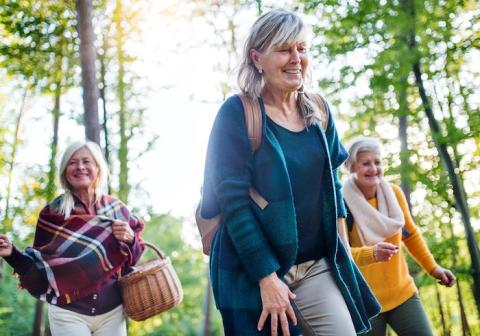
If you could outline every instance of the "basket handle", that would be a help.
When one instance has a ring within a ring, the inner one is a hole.
[[[148,247],[154,250],[157,255],[158,255],[159,259],[166,259],[166,257],[163,251],[157,247],[153,244],[145,241],[144,240],[141,244],[144,246]]]

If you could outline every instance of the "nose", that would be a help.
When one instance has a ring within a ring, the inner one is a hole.
[[[300,55],[299,51],[295,48],[292,48],[291,57],[291,63],[296,64],[300,62]]]

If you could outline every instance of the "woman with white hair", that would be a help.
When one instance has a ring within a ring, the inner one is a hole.
[[[239,85],[243,96],[260,105],[262,136],[258,149],[252,148],[248,135],[241,98],[234,95],[224,103],[217,116],[210,137],[206,161],[201,216],[208,219],[222,214],[221,224],[213,239],[211,250],[210,268],[212,285],[217,307],[222,315],[225,335],[343,335],[355,335],[370,329],[369,318],[379,313],[379,306],[353,262],[337,228],[346,215],[337,169],[348,156],[340,141],[327,103],[324,111],[315,101],[315,95],[304,93],[304,80],[308,71],[308,44],[305,24],[296,14],[278,9],[262,15],[253,25],[247,39],[239,72]]]
[[[0,254],[13,268],[20,278],[20,286],[28,290],[33,296],[49,303],[48,308],[49,325],[53,336],[65,335],[80,336],[94,335],[99,336],[126,335],[126,323],[123,311],[120,288],[117,282],[118,272],[126,272],[140,257],[143,249],[140,233],[144,226],[142,220],[131,214],[121,201],[104,193],[108,170],[99,146],[92,142],[76,142],[67,147],[62,157],[59,171],[61,184],[65,192],[44,208],[40,213],[36,228],[33,246],[26,248],[24,252],[19,251],[5,235],[0,235]]]
[[[349,149],[349,157],[345,164],[351,175],[344,184],[344,197],[350,213],[347,219],[349,238],[354,259],[382,306],[382,312],[372,320],[372,331],[366,334],[370,336],[385,336],[388,323],[399,336],[422,335],[432,335],[431,328],[419,298],[415,284],[409,273],[405,256],[400,246],[403,243],[409,252],[422,267],[442,285],[449,287],[455,283],[455,277],[452,272],[439,266],[430,252],[411,216],[405,196],[400,187],[386,181],[383,177],[384,166],[381,146],[378,140],[364,137],[353,140]]]

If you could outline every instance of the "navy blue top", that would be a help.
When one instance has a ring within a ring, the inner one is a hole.
[[[326,255],[326,247],[321,232],[323,208],[322,205],[322,185],[325,183],[322,181],[323,171],[326,166],[327,157],[321,143],[321,139],[317,127],[307,127],[301,131],[295,132],[287,129],[275,123],[274,121],[267,117],[267,121],[269,126],[275,135],[283,151],[292,188],[293,198],[296,216],[298,236],[298,251],[295,263],[298,264],[310,260],[318,260]]]

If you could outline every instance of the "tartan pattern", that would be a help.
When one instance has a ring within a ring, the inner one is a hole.
[[[138,247],[139,233],[143,228],[143,222],[132,215],[120,201],[110,196],[102,196],[96,203],[97,215],[87,215],[82,206],[77,204],[70,217],[66,219],[57,210],[61,200],[62,195],[42,210],[38,219],[33,247],[25,248],[25,254],[33,259],[35,268],[48,280],[48,289],[38,298],[53,304],[67,304],[92,293],[107,279],[114,273],[118,272],[125,264],[130,265],[140,257],[142,247]],[[113,236],[111,225],[113,219],[123,220],[129,223],[136,235],[133,250],[125,242],[120,242]],[[20,283],[23,288],[29,289],[37,279],[27,274],[20,276]]]
[[[241,102],[237,97],[231,97],[224,103],[216,117],[209,140],[205,169],[202,209],[202,216],[208,219],[222,212],[222,223],[213,240],[210,264],[212,287],[217,307],[222,313],[225,332],[229,330],[229,335],[243,335],[236,322],[238,317],[245,329],[254,332],[261,308],[261,301],[258,280],[275,271],[282,278],[295,261],[298,243],[293,198],[285,161],[281,147],[273,133],[267,126],[264,104],[261,100],[262,116],[262,144],[254,154],[251,150],[247,135]],[[370,328],[369,319],[380,311],[380,307],[340,240],[337,230],[337,217],[346,215],[340,182],[336,171],[348,156],[339,139],[328,107],[329,122],[325,132],[319,127],[315,127],[321,136],[321,144],[328,156],[328,169],[324,170],[322,180],[326,181],[323,200],[324,224],[322,230],[333,275],[350,311],[357,332],[362,333]],[[249,197],[249,187],[255,188],[268,202],[268,206],[262,210]]]

